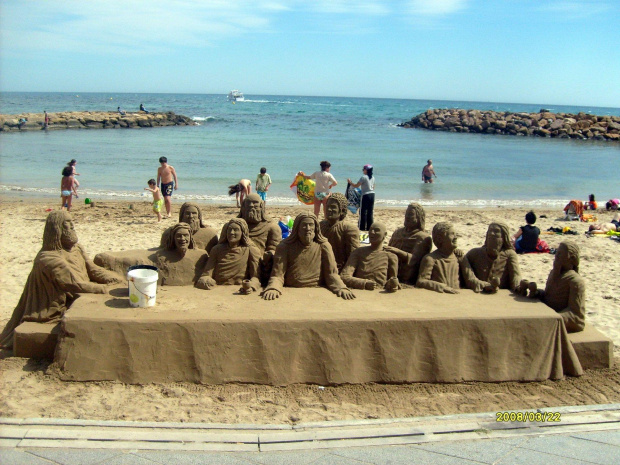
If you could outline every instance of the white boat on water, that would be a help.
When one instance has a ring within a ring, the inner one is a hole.
[[[242,102],[244,101],[244,97],[243,93],[237,90],[231,90],[231,91],[228,95],[228,100],[232,101],[233,102]]]

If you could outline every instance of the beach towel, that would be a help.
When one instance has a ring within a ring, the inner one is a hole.
[[[581,220],[583,222],[595,222],[597,221],[597,217],[592,214],[588,214],[584,213],[583,215],[582,213]]]
[[[314,205],[314,199],[315,181],[310,179],[306,179],[302,176],[298,175],[290,186],[291,190],[296,194],[298,200],[306,205]]]
[[[361,204],[361,198],[362,196],[360,188],[354,188],[348,183],[346,188],[345,195],[348,201],[348,208],[352,213],[356,214]]]
[[[583,206],[583,202],[579,200],[572,200],[565,206],[564,210],[567,220],[579,220],[583,214],[584,209]]]

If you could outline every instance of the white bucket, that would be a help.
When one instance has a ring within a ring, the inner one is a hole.
[[[155,305],[157,288],[158,274],[157,270],[152,267],[145,268],[131,267],[127,274],[129,294],[129,302],[132,307],[150,307]]]

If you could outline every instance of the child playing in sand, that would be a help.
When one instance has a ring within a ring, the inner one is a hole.
[[[76,181],[73,176],[73,170],[71,166],[67,166],[63,168],[62,173],[63,177],[61,181],[61,210],[65,210],[70,211],[72,204],[72,195],[75,193],[77,198],[77,194],[75,191],[76,187]]]
[[[242,179],[236,184],[229,186],[229,195],[236,194],[236,199],[237,207],[240,207],[244,200],[246,196],[251,194],[251,181],[248,179]]]
[[[163,206],[163,201],[160,189],[157,186],[155,179],[151,179],[147,182],[149,187],[144,188],[144,190],[147,190],[153,193],[153,210],[157,215],[159,223],[162,219],[161,211]]]

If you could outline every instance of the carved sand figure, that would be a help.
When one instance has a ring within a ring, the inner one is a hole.
[[[273,256],[277,246],[282,239],[282,232],[276,221],[273,220],[266,215],[265,202],[261,199],[259,195],[254,193],[247,196],[244,200],[241,207],[239,217],[245,220],[249,229],[249,236],[253,243],[259,250],[262,256],[259,265],[259,278],[262,283],[266,283],[271,273]]]
[[[212,247],[218,243],[217,231],[213,228],[203,224],[203,218],[201,210],[197,204],[190,202],[186,202],[181,207],[179,213],[179,222],[183,222],[189,224],[191,228],[192,236],[196,248],[203,249],[210,253]],[[164,247],[168,240],[168,237],[172,228],[169,228],[164,231],[161,238],[160,247]]]
[[[398,256],[383,250],[383,243],[387,235],[387,229],[384,224],[376,221],[369,227],[369,246],[357,248],[352,252],[341,273],[342,280],[349,288],[372,290],[385,287],[389,291],[393,292],[401,288],[397,278],[398,268]]]
[[[34,260],[32,270],[28,278],[21,297],[9,321],[0,336],[0,346],[4,348],[12,348],[15,328],[24,321],[41,322],[55,322],[61,319],[79,293],[96,293],[103,294],[107,292],[106,284],[114,284],[122,281],[121,277],[95,265],[88,257],[78,240],[70,214],[65,211],[52,211],[47,218],[43,235],[43,245]]]
[[[584,278],[579,275],[579,261],[580,251],[578,246],[571,242],[561,242],[557,249],[552,270],[549,275],[544,292],[538,289],[536,283],[522,280],[516,292],[524,296],[529,288],[531,298],[538,298],[562,316],[566,329],[569,333],[583,331],[585,326],[585,303],[586,299],[585,292],[586,287]]]
[[[193,285],[198,279],[207,262],[208,256],[206,250],[196,248],[193,240],[190,224],[180,222],[172,227],[166,237],[166,241],[163,247],[145,250],[133,250],[117,252],[101,253],[95,257],[95,263],[107,269],[112,270],[124,275],[129,267],[135,265],[152,265],[158,267],[160,285],[170,285],[174,286]]]
[[[461,271],[463,275],[466,287],[477,292],[496,292],[498,288],[507,289],[514,291],[520,283],[520,273],[517,255],[511,241],[509,228],[505,223],[497,221],[489,225],[484,246],[470,250],[461,261]]]
[[[404,226],[396,230],[393,234],[385,250],[398,256],[399,260],[399,271],[398,276],[401,282],[409,282],[415,284],[417,280],[421,261],[424,256],[431,252],[433,242],[430,235],[425,232],[425,211],[419,203],[411,202],[405,213]]]
[[[321,234],[329,241],[335,257],[338,270],[340,272],[347,261],[352,251],[356,249],[360,246],[359,239],[359,230],[356,225],[344,221],[348,211],[348,200],[342,193],[333,193],[327,200],[325,211],[325,217],[327,218],[320,222]]]
[[[196,283],[196,287],[207,290],[212,288],[216,285],[241,285],[245,279],[244,287],[245,293],[256,291],[261,287],[258,278],[258,265],[260,257],[260,252],[250,239],[247,223],[242,219],[236,218],[231,220],[223,226],[219,243],[211,251],[209,258],[200,278]]]
[[[293,229],[289,237],[279,244],[275,253],[273,269],[269,282],[261,297],[266,300],[274,300],[282,294],[284,287],[315,287],[324,285],[337,295],[348,301],[356,297],[345,285],[338,274],[336,264],[331,245],[321,233],[317,217],[310,213],[300,213],[295,219]]]
[[[433,252],[426,255],[421,261],[419,275],[416,286],[422,288],[439,292],[455,294],[459,293],[459,259],[455,254],[457,247],[457,238],[453,227],[450,223],[440,222],[435,225],[432,231],[432,239],[437,249]]]

